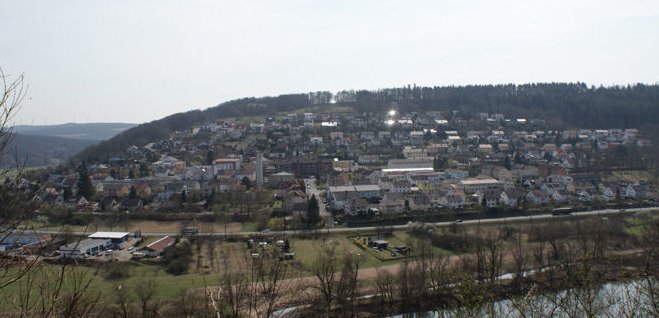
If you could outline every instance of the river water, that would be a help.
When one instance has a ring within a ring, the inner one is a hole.
[[[505,317],[516,318],[549,317],[569,318],[584,317],[598,317],[607,318],[656,317],[657,312],[653,305],[659,303],[657,292],[657,279],[650,280],[636,280],[625,282],[610,283],[602,285],[598,288],[569,289],[553,293],[507,299],[472,307],[464,307],[395,315],[387,318],[434,318],[457,317],[483,317],[492,318]]]

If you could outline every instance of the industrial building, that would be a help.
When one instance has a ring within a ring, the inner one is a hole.
[[[120,246],[120,245],[128,240],[130,233],[126,232],[96,232],[88,236],[89,239],[96,240],[110,240],[111,246],[116,247]]]
[[[94,256],[98,255],[100,251],[112,246],[111,240],[107,239],[85,239],[78,242],[74,242],[60,247],[59,250],[61,256],[67,258],[81,258],[87,256]]]

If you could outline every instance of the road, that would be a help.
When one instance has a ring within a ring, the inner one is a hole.
[[[466,220],[459,223],[467,225],[482,224],[487,224],[523,222],[531,222],[535,220],[544,220],[556,218],[569,218],[579,216],[600,216],[620,214],[629,214],[637,212],[655,212],[659,211],[659,207],[649,207],[645,208],[628,208],[624,212],[619,209],[608,209],[580,212],[576,212],[571,215],[556,216],[551,214],[542,214],[529,216],[507,217],[472,220]],[[280,235],[311,234],[329,234],[363,232],[373,232],[383,228],[382,226],[373,226],[369,227],[341,228],[329,228],[313,230],[301,230],[271,231],[266,233],[254,231],[233,232],[227,233],[222,232],[204,233],[204,236],[221,237],[267,236]],[[142,235],[147,236],[161,236],[166,235],[175,236],[181,234],[177,232],[143,232]],[[433,224],[439,227],[446,227],[456,222],[438,222]],[[407,228],[407,225],[395,225],[393,226],[386,226],[387,229],[396,229],[398,230]],[[37,230],[36,232],[42,234],[62,234],[58,231],[41,231]],[[86,235],[91,233],[73,232],[72,235]]]
[[[319,193],[323,192],[316,187],[316,178],[310,178],[304,180],[307,187],[307,193],[309,198],[314,194],[319,202],[320,213],[319,211],[320,217],[324,219],[326,226],[333,227],[335,222],[333,216],[330,212],[326,210],[325,205],[322,200]]]

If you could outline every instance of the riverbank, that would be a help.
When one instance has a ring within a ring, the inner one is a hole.
[[[593,296],[604,284],[651,280],[656,285],[657,275],[648,268],[649,264],[646,256],[633,251],[604,259],[579,260],[573,263],[563,263],[547,268],[525,271],[521,276],[510,273],[497,276],[494,280],[480,279],[471,275],[457,275],[454,280],[422,290],[412,290],[405,286],[383,288],[382,282],[375,282],[376,286],[361,290],[358,296],[351,300],[333,307],[328,316],[333,317],[355,316],[360,317],[411,317],[418,313],[443,311],[451,316],[463,311],[474,313],[486,310],[489,305],[505,300],[511,301],[511,310],[521,311],[528,307],[533,297],[544,296],[550,305],[558,307],[565,306],[569,303],[580,302],[582,307],[598,300]],[[279,310],[279,318],[307,317],[322,310],[319,306],[312,305],[300,306]],[[571,295],[561,295],[565,290],[580,291]],[[564,299],[555,299],[559,295]]]

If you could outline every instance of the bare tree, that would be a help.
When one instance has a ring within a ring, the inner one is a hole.
[[[212,300],[213,303],[217,303],[218,316],[223,312],[224,317],[233,318],[241,317],[240,316],[247,304],[244,303],[248,300],[250,290],[246,273],[237,271],[235,271],[230,267],[229,260],[224,257],[223,260],[223,272],[220,278],[220,287],[216,297],[211,294]]]
[[[323,245],[317,255],[312,267],[312,271],[317,280],[317,284],[313,287],[319,292],[324,309],[325,315],[330,316],[335,297],[338,279],[337,272],[339,267],[336,255],[336,245],[331,243]]]
[[[162,316],[169,317],[204,317],[205,312],[204,311],[203,296],[193,291],[182,291],[180,296],[174,301],[169,311],[164,313]]]
[[[376,268],[377,272],[376,287],[378,297],[379,295],[380,302],[383,307],[381,308],[382,314],[392,314],[395,309],[397,290],[395,276],[389,272],[385,270],[381,270],[380,268]]]
[[[125,318],[131,317],[129,306],[129,296],[130,298],[129,290],[122,284],[117,284],[114,288],[115,295],[116,299],[116,303],[118,307],[117,309],[117,313],[120,317]]]
[[[521,282],[524,276],[529,257],[527,252],[524,247],[524,244],[522,238],[522,234],[520,231],[516,231],[513,238],[513,245],[511,250],[512,258],[512,263],[510,268],[510,272],[514,274],[514,280],[513,284],[518,288],[521,286]]]
[[[362,260],[360,256],[347,253],[345,253],[342,258],[341,263],[341,272],[337,286],[336,297],[343,313],[347,317],[354,317],[354,307],[357,297],[358,279],[358,275]]]
[[[649,316],[659,316],[659,237],[659,222],[653,221],[646,224],[642,230],[642,241],[644,248],[645,265],[642,289],[640,288],[640,295],[646,299],[648,303],[642,306],[641,311]]]
[[[142,318],[150,318],[159,316],[159,312],[160,302],[155,298],[155,294],[157,287],[155,280],[151,279],[138,281],[134,288],[134,292],[136,296],[140,306],[141,314]]]
[[[293,280],[294,274],[294,270],[287,261],[279,258],[279,255],[275,249],[270,249],[262,252],[259,258],[255,259],[248,263],[250,270],[250,292],[249,294],[250,314],[254,313],[259,317],[270,317],[274,311],[275,306],[290,290]]]
[[[502,267],[505,250],[503,250],[501,233],[493,231],[488,232],[483,240],[484,247],[486,251],[485,256],[485,265],[486,279],[492,284],[494,283],[497,277],[500,273]]]
[[[87,269],[68,266],[51,267],[39,265],[31,268],[17,284],[19,290],[13,298],[13,304],[22,317],[92,317],[102,310],[99,306],[101,293],[89,291],[90,286],[94,279],[94,274]]]
[[[24,166],[16,155],[12,159],[13,150],[9,148],[13,137],[13,130],[12,121],[19,110],[26,95],[27,88],[24,84],[23,74],[12,80],[0,69],[0,240],[4,240],[13,233],[24,220],[32,218],[38,202],[33,199],[35,194],[24,179]],[[34,267],[39,260],[35,257],[31,258],[15,257],[6,252],[0,252],[0,290],[18,281]]]

